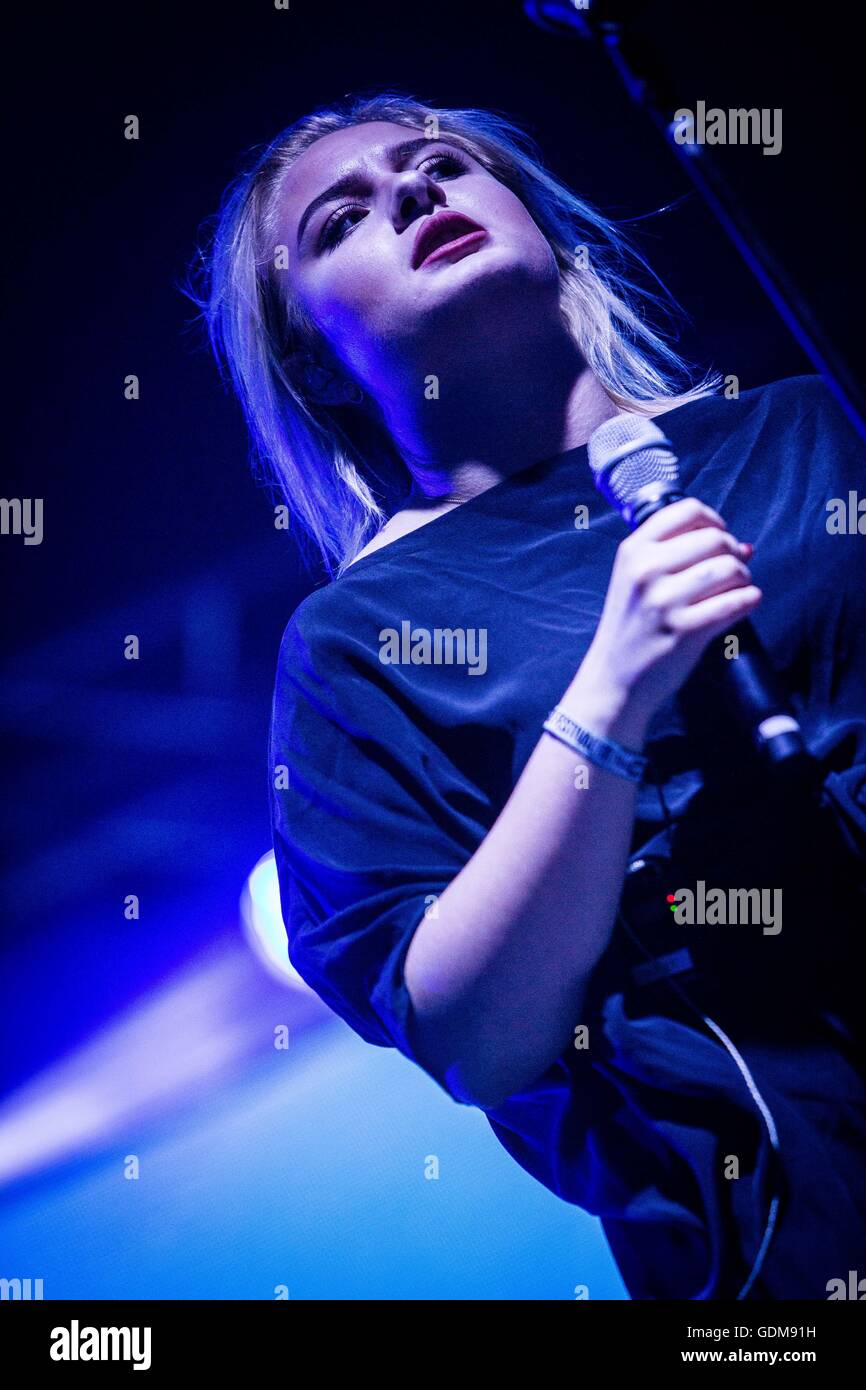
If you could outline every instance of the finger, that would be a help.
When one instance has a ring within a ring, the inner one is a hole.
[[[656,552],[654,567],[658,576],[676,573],[712,556],[728,554],[745,561],[750,557],[751,551],[732,532],[713,526],[708,526],[680,534],[658,543],[654,548]]]
[[[751,583],[751,574],[747,566],[740,560],[729,554],[711,557],[677,573],[660,577],[647,588],[645,600],[654,607],[664,610],[684,604],[691,604],[731,588],[744,587]]]
[[[756,607],[764,595],[755,585],[744,588],[726,591],[693,604],[675,608],[669,611],[666,620],[667,630],[681,634],[692,633],[717,628],[721,631],[729,623],[739,618]]]
[[[655,541],[663,540],[686,531],[708,526],[714,526],[727,530],[727,526],[723,519],[715,510],[696,498],[686,497],[661,509],[653,514],[633,532],[633,536]]]

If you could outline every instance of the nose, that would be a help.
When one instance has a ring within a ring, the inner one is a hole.
[[[422,170],[415,169],[402,172],[395,178],[392,196],[391,216],[397,231],[401,232],[421,215],[429,214],[434,207],[444,205],[446,201],[445,189]]]

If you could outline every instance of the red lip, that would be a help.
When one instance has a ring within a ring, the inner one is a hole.
[[[412,257],[412,268],[416,269],[436,250],[473,232],[481,232],[486,234],[486,230],[466,215],[455,211],[445,211],[428,217],[422,222],[415,239]]]

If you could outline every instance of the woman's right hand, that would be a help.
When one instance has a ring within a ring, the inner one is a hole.
[[[647,719],[685,681],[711,639],[731,628],[756,608],[762,597],[745,562],[752,550],[732,536],[719,514],[698,499],[687,497],[658,510],[636,529],[618,547],[599,624],[580,671],[598,687],[613,691],[624,703]]]

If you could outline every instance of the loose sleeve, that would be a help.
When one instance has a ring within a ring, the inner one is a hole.
[[[440,1075],[420,1058],[415,1038],[412,1002],[404,980],[404,962],[414,931],[426,914],[435,917],[437,899],[480,844],[489,822],[489,806],[467,776],[442,751],[435,729],[425,724],[400,685],[399,668],[381,666],[367,636],[370,623],[354,621],[345,600],[328,602],[323,590],[301,605],[288,625],[281,644],[273,704],[270,743],[271,810],[275,855],[291,962],[312,989],[367,1042],[395,1047],[425,1070],[456,1101],[467,1104],[446,1075]]]

